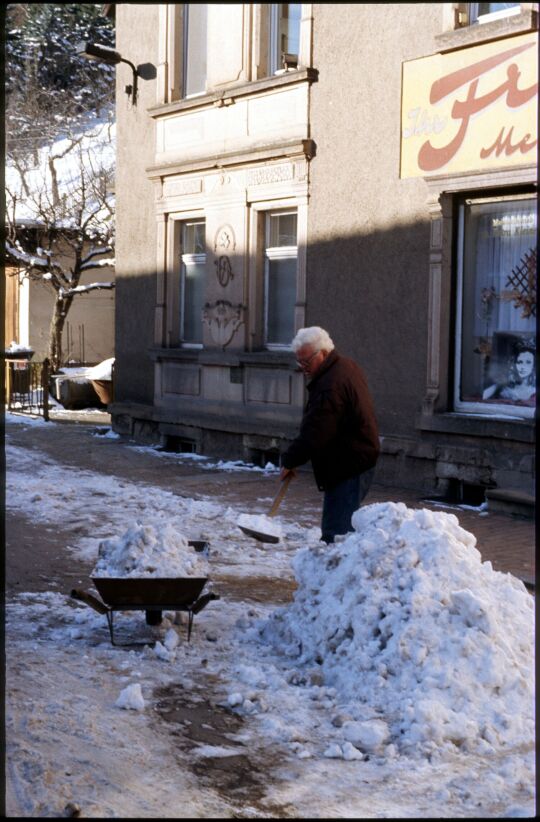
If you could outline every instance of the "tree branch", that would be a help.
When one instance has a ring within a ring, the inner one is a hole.
[[[115,288],[115,282],[109,282],[107,283],[93,283],[86,285],[81,285],[74,288],[66,289],[62,289],[62,296],[65,297],[73,296],[77,294],[83,294],[88,293],[94,290],[110,290]]]

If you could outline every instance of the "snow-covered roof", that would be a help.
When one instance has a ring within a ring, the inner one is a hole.
[[[113,172],[115,165],[116,123],[105,120],[95,120],[82,131],[59,137],[52,144],[41,147],[35,155],[29,155],[19,169],[11,159],[7,160],[5,172],[5,185],[7,193],[7,211],[12,212],[12,197],[16,197],[15,222],[20,225],[36,226],[43,223],[38,204],[44,203],[47,196],[50,201],[53,184],[50,164],[53,160],[60,201],[64,200],[69,213],[70,200],[75,200],[77,191],[80,187],[81,172],[89,182],[101,168]],[[60,215],[56,221],[58,227],[67,228],[76,225],[74,217]],[[109,186],[106,197],[109,208],[113,207],[114,195]],[[96,200],[89,198],[87,205],[88,214],[95,208]],[[107,219],[111,213],[107,211],[97,218]],[[21,168],[24,174],[24,183],[22,177]]]

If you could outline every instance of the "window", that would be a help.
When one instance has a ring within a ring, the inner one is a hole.
[[[184,82],[183,95],[187,97],[206,92],[207,60],[207,4],[184,4],[184,61],[183,74]]]
[[[469,21],[472,23],[482,23],[487,22],[517,13],[521,10],[521,3],[469,3]]]
[[[520,197],[464,201],[460,207],[458,250],[458,286],[455,405],[457,409],[473,412],[529,417],[534,415],[536,388],[536,328],[536,280],[537,226],[536,199],[524,195]]]
[[[185,345],[202,346],[202,313],[204,301],[206,270],[205,235],[205,221],[187,221],[181,224],[181,259],[180,296],[180,340]]]
[[[266,214],[265,245],[264,293],[265,297],[265,343],[267,347],[289,346],[295,331],[294,321],[297,283],[297,214],[289,210]]]
[[[270,74],[286,69],[285,59],[289,67],[296,67],[298,61],[300,38],[301,4],[271,4],[270,11]]]

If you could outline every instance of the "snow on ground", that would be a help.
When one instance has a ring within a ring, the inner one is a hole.
[[[125,551],[142,528],[162,547],[178,535],[209,540],[208,565],[218,591],[220,574],[297,580],[295,602],[279,607],[222,597],[197,614],[189,644],[183,614],[166,611],[161,627],[147,626],[140,611],[115,614],[115,631],[121,642],[140,641],[139,645],[112,646],[105,616],[61,593],[19,594],[6,608],[8,815],[61,816],[80,807],[82,816],[106,817],[449,818],[534,816],[533,655],[533,601],[521,582],[482,563],[472,535],[460,528],[454,515],[388,503],[365,506],[355,515],[355,532],[331,547],[319,542],[320,531],[280,519],[284,538],[270,548],[246,537],[237,527],[239,513],[212,500],[184,498],[156,487],[61,465],[38,453],[11,446],[7,438],[7,507],[73,531],[70,551],[93,566],[104,540]],[[223,783],[226,773],[239,775],[238,782]]]
[[[254,572],[253,564],[255,560],[260,573],[272,575],[276,573],[290,573],[289,557],[305,538],[305,530],[292,523],[284,524],[284,533],[289,536],[270,552],[259,543],[244,535],[238,527],[239,512],[208,499],[191,499],[139,483],[52,463],[48,457],[11,446],[8,441],[5,448],[7,461],[18,468],[17,473],[10,474],[7,489],[10,507],[41,523],[58,524],[73,531],[75,539],[66,547],[81,559],[96,561],[100,541],[113,538],[120,539],[127,527],[138,525],[163,526],[167,523],[191,539],[209,540],[214,569],[221,572],[233,565],[235,573],[248,575]],[[320,536],[320,529],[314,527],[308,536],[313,540]],[[82,530],[91,536],[77,536]]]

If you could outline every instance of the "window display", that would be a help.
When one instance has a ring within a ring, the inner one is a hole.
[[[535,405],[536,385],[536,228],[537,224],[536,201],[530,197],[467,201],[461,206],[458,251],[458,296],[456,358],[456,409],[474,412],[485,409],[489,413],[505,413],[505,407],[530,408]]]

